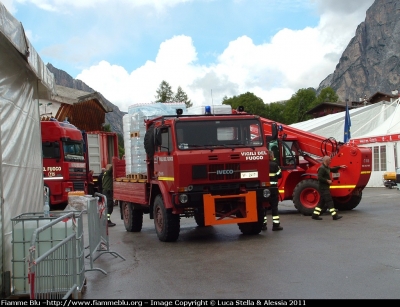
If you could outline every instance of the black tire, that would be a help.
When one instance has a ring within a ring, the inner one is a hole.
[[[194,213],[194,217],[196,224],[200,227],[205,227],[205,225],[204,214],[202,213],[196,213],[195,215]]]
[[[264,210],[262,206],[258,206],[257,209],[258,221],[254,222],[242,223],[238,223],[238,226],[243,235],[255,235],[260,233],[261,232],[264,219]],[[242,214],[240,212],[236,215],[239,217],[242,217]]]
[[[358,206],[362,198],[362,193],[361,191],[359,195],[352,195],[348,197],[341,198],[335,197],[337,198],[333,198],[334,203],[334,207],[340,211],[348,211],[353,209]]]
[[[150,159],[152,159],[154,155],[155,150],[154,137],[154,131],[155,129],[153,124],[152,127],[151,125],[147,131],[146,131],[144,139],[144,146],[146,153]]]
[[[174,214],[169,210],[166,209],[161,195],[156,195],[154,202],[154,223],[156,232],[158,237],[160,241],[165,242],[173,242],[177,240],[179,236],[180,228],[180,219],[179,215]]]
[[[127,231],[132,232],[140,232],[142,228],[143,222],[143,211],[140,209],[134,209],[133,205],[132,204],[127,202],[123,202],[122,205],[122,210],[124,225]]]
[[[294,190],[293,195],[293,200],[295,208],[301,213],[306,216],[310,216],[313,212],[315,207],[320,203],[321,199],[320,194],[318,190],[318,184],[317,180],[312,179],[308,179],[302,181],[298,183]]]

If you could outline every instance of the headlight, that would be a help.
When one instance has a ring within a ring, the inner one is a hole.
[[[185,194],[180,194],[179,197],[179,202],[183,204],[188,202],[188,196]]]
[[[263,197],[266,198],[270,197],[271,193],[269,189],[264,189],[263,192]]]

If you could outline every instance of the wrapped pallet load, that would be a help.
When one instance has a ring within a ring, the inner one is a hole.
[[[181,109],[186,113],[186,107],[184,103],[149,103],[145,104],[137,104],[133,105],[128,108],[128,114],[124,116],[123,122],[125,157],[126,169],[126,173],[129,177],[138,178],[144,178],[147,172],[146,155],[144,147],[144,138],[146,130],[145,121],[163,115],[175,115],[177,109]]]
[[[85,191],[72,191],[68,193],[68,204],[64,210],[65,211],[80,211],[87,210],[87,196],[84,192]],[[89,197],[93,197],[90,195],[88,195]]]

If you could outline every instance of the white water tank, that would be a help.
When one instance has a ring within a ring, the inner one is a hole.
[[[34,217],[32,216],[18,220],[14,219],[12,238],[12,266],[13,294],[25,294],[29,293],[28,274],[28,261],[30,256],[29,249],[31,246],[32,235],[37,228],[42,227],[51,222],[54,218],[45,219],[38,216]],[[35,257],[42,255],[68,236],[73,233],[72,219],[68,219],[68,220],[57,223],[39,233],[36,239],[37,244],[36,245]]]

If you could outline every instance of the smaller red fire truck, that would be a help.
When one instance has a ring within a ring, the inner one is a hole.
[[[68,204],[68,193],[72,191],[84,191],[87,195],[88,191],[88,182],[87,177],[90,169],[94,171],[94,176],[95,190],[97,187],[97,178],[103,168],[112,163],[112,157],[118,156],[118,138],[115,132],[94,131],[86,132],[82,131],[75,126],[66,121],[61,122],[54,119],[47,121],[42,121],[41,126],[42,144],[44,185],[49,188],[50,194],[50,205],[51,209],[61,209]]]

